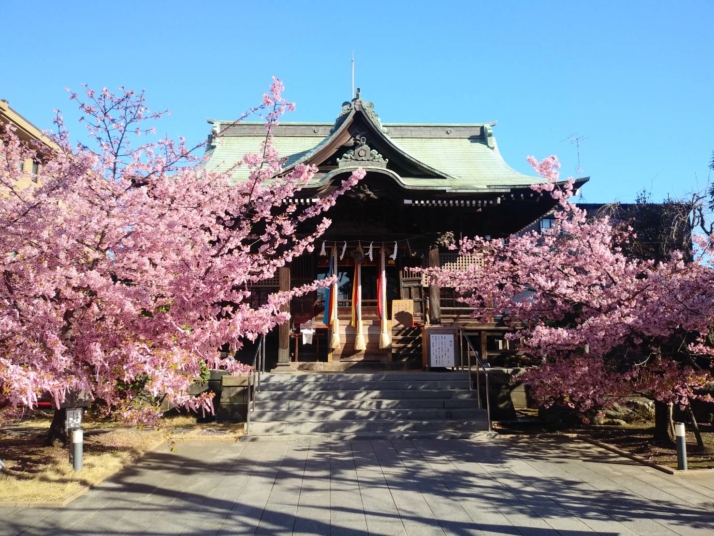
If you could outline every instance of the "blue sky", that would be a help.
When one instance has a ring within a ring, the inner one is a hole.
[[[714,2],[709,0],[674,2],[655,1],[417,1],[302,2],[217,0],[202,3],[182,1],[65,2],[4,0],[2,8],[3,46],[0,50],[0,97],[41,128],[49,128],[54,107],[73,117],[63,88],[79,89],[83,82],[95,87],[146,89],[151,107],[171,109],[171,116],[161,122],[157,130],[197,142],[209,133],[206,117],[231,118],[258,101],[274,74],[286,82],[286,96],[298,104],[289,121],[332,121],[350,95],[350,56],[355,51],[357,84],[385,122],[497,122],[494,132],[507,163],[522,172],[531,173],[525,156],[559,155],[565,174],[576,175],[576,148],[566,140],[571,134],[587,138],[581,148],[581,168],[593,179],[582,192],[587,202],[632,201],[643,187],[652,190],[654,200],[683,195],[707,184],[709,159],[714,149]]]

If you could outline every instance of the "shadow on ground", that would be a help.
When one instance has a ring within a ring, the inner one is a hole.
[[[128,468],[65,509],[1,509],[0,534],[109,534],[465,534],[542,535],[696,533],[714,534],[714,488],[686,486],[594,447],[555,438],[507,439],[489,442],[447,441],[363,441],[313,444],[285,443],[211,443],[179,445],[178,452],[155,452],[146,455],[137,466]]]

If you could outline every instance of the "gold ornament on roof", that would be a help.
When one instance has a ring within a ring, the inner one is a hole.
[[[339,168],[348,167],[361,166],[366,164],[370,166],[382,167],[386,167],[388,162],[379,152],[369,146],[364,136],[360,136],[355,139],[357,146],[353,149],[346,152],[342,157],[337,160]]]

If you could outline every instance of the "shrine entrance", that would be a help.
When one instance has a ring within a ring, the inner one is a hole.
[[[404,264],[410,264],[403,256],[407,248],[395,250],[394,245],[373,244],[371,254],[367,245],[342,241],[326,243],[325,250],[293,261],[292,272],[299,277],[293,279],[293,286],[314,280],[323,280],[334,272],[337,276],[336,284],[305,296],[294,299],[291,304],[294,331],[312,329],[317,339],[313,346],[296,343],[291,350],[293,358],[297,350],[301,361],[389,361],[391,349],[393,302],[400,299],[410,299],[421,295],[414,286],[415,277],[406,279],[405,275],[414,276]],[[382,274],[382,249],[384,249],[384,292],[380,300],[380,278]],[[331,346],[335,317],[339,342],[337,347]],[[359,342],[356,315],[360,317],[363,348]],[[325,314],[325,309],[329,307],[335,301],[333,314]],[[385,312],[381,311],[381,303],[385,303]],[[360,281],[356,289],[356,278]],[[334,298],[330,294],[336,290]]]
[[[335,273],[338,282],[332,288],[295,298],[281,309],[290,312],[292,320],[278,327],[278,367],[287,366],[304,348],[305,360],[334,361],[399,361],[412,364],[421,357],[421,325],[469,324],[469,311],[454,300],[453,293],[433,283],[427,288],[420,272],[408,269],[442,266],[440,255],[451,251],[461,237],[484,236],[486,240],[503,238],[528,228],[557,204],[545,193],[532,191],[531,185],[543,179],[522,174],[509,167],[501,156],[493,134],[494,123],[456,124],[383,124],[371,103],[358,96],[346,103],[333,123],[282,123],[272,132],[279,147],[286,152],[282,173],[287,174],[300,165],[315,166],[315,175],[290,198],[296,214],[304,214],[323,199],[343,188],[343,181],[359,168],[367,172],[360,182],[341,195],[325,215],[332,223],[314,245],[316,249],[280,268],[270,288],[286,291]],[[213,126],[221,133],[221,144],[209,140],[207,169],[220,170],[259,148],[264,141],[264,126],[248,123],[232,124],[223,131],[219,122]],[[250,299],[262,300],[268,283],[256,284]],[[305,230],[297,229],[294,236],[307,236],[317,221],[310,221]],[[237,165],[235,180],[249,180],[249,176]],[[576,189],[588,181],[587,177],[576,180]],[[306,341],[316,336],[315,345]]]

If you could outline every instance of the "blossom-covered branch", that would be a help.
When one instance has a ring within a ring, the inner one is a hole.
[[[429,272],[439,286],[454,288],[463,302],[474,309],[473,315],[484,322],[496,315],[515,330],[509,337],[520,340],[524,354],[542,365],[529,371],[523,379],[533,387],[533,394],[546,403],[563,402],[584,410],[625,392],[644,392],[663,402],[685,403],[711,382],[712,349],[708,337],[714,312],[714,271],[703,257],[687,263],[682,252],[675,252],[667,259],[659,263],[626,255],[621,247],[635,239],[632,230],[612,223],[607,217],[589,218],[585,211],[568,201],[573,193],[573,180],[560,182],[557,158],[549,157],[542,161],[528,160],[546,182],[532,186],[535,191],[548,192],[558,203],[553,228],[511,237],[506,241],[486,240],[478,237],[461,241],[461,254],[481,256],[483,262],[461,270],[437,269]],[[711,240],[704,240],[703,246],[711,254]]]
[[[237,373],[246,368],[231,357],[222,359],[218,349],[227,346],[235,352],[246,338],[253,339],[288,319],[279,306],[294,295],[315,289],[317,283],[271,297],[263,306],[249,306],[253,284],[273,277],[277,269],[311,248],[330,223],[323,215],[338,196],[364,175],[360,169],[344,182],[343,187],[304,213],[287,201],[312,178],[316,169],[301,164],[283,173],[282,161],[272,143],[271,129],[293,105],[282,97],[282,83],[275,79],[270,91],[255,110],[266,118],[266,140],[258,154],[245,157],[248,179],[235,184],[231,170],[221,173],[207,171],[185,142],[166,139],[134,146],[137,137],[153,133],[152,121],[162,116],[147,109],[143,93],[85,90],[83,98],[72,92],[71,98],[78,101],[90,141],[73,147],[61,116],[57,116],[56,154],[40,169],[36,187],[20,189],[23,177],[18,162],[33,155],[9,130],[0,146],[0,258],[2,273],[0,281],[0,407],[34,407],[42,394],[49,393],[58,405],[70,391],[82,391],[116,409],[125,419],[150,420],[157,416],[159,399],[194,409],[211,409],[210,397],[189,397],[188,386],[199,378],[203,368],[221,367]]]

